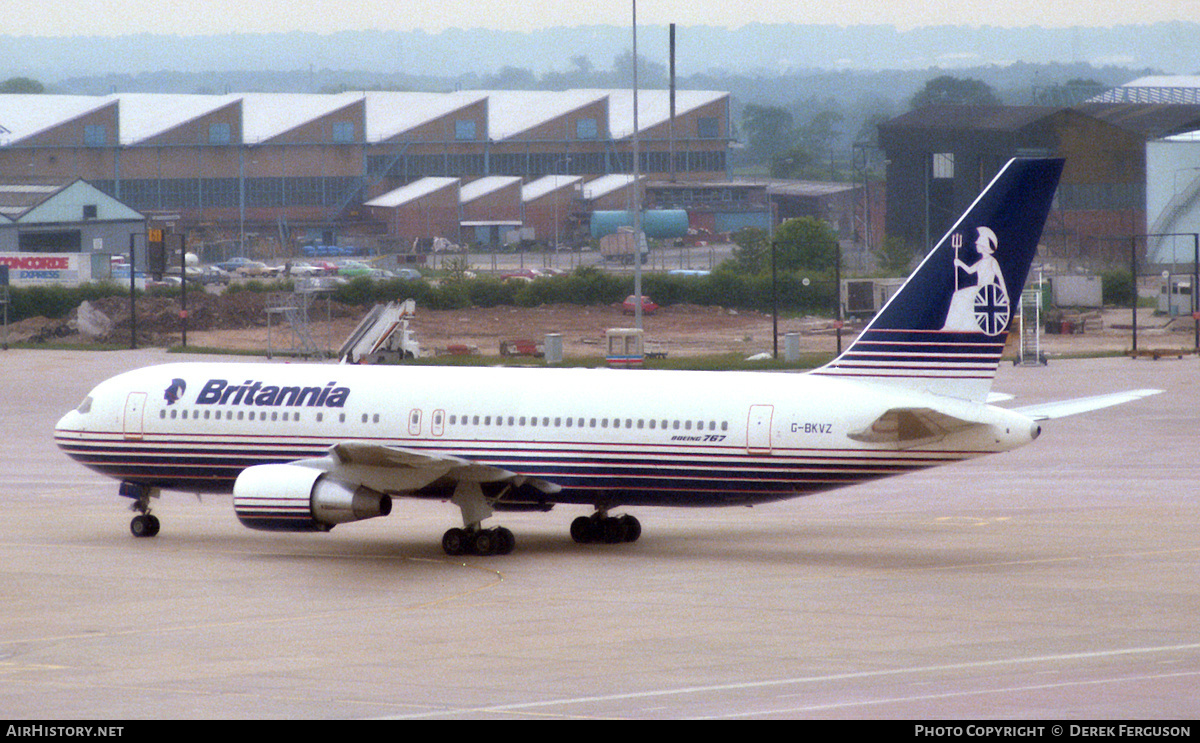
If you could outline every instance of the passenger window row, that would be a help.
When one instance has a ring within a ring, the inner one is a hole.
[[[559,428],[597,428],[666,430],[727,431],[729,427],[728,421],[681,420],[674,419],[554,417],[487,415],[449,415],[449,425],[528,427]]]
[[[693,431],[729,431],[728,421],[631,418],[539,416],[491,415],[450,415],[444,419],[442,411],[435,411],[432,421],[437,435],[442,435],[443,420],[448,420],[449,426],[495,426],[568,429],[581,428]],[[285,422],[302,420],[299,411],[214,410],[162,409],[158,412],[161,419],[224,420]],[[415,409],[409,415],[410,434],[418,435],[420,431],[421,412]],[[362,413],[361,423],[380,423],[380,414]],[[337,423],[346,423],[346,412],[338,413]],[[324,412],[317,412],[314,419],[318,423],[324,422]]]
[[[164,408],[159,411],[159,419],[206,420],[271,421],[278,422],[292,421],[297,422],[301,420],[301,413],[297,411],[218,410],[209,410],[169,409]],[[324,422],[324,412],[319,412],[315,414],[315,422]],[[339,422],[345,422],[346,417],[345,413],[340,413],[338,417]],[[364,414],[362,422],[367,422],[368,415]],[[374,417],[377,423],[379,418],[377,413]]]

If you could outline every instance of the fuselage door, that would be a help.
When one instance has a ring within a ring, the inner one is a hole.
[[[143,436],[144,415],[147,396],[146,392],[130,392],[125,403],[123,422],[124,437],[128,440],[141,440]]]
[[[771,428],[773,413],[773,405],[752,405],[749,411],[747,427],[747,453],[752,454],[770,454],[772,449]]]

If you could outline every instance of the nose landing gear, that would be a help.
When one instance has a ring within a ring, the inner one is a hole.
[[[120,484],[119,495],[135,499],[129,509],[138,513],[130,522],[130,530],[133,536],[140,538],[154,537],[159,533],[161,525],[159,519],[150,513],[150,500],[159,496],[159,490],[134,483],[124,482]]]

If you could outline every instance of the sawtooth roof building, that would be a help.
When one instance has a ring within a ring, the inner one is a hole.
[[[726,154],[730,142],[728,93],[708,91],[639,91],[636,117],[631,90],[570,90],[566,91],[463,91],[448,93],[362,92],[320,95],[254,93],[217,95],[117,94],[108,96],[0,95],[0,178],[79,178],[148,217],[167,216],[186,229],[311,228],[327,236],[350,227],[369,228],[369,211],[362,206],[425,178],[453,178],[465,185],[484,177],[509,176],[527,183],[549,175],[578,176],[585,181],[633,171],[634,121],[639,131],[641,171],[649,177],[693,182],[727,177]]]

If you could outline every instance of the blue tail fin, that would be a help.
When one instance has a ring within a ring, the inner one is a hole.
[[[1011,159],[843,355],[813,373],[898,385],[980,402],[986,399],[1045,223],[1065,161],[1058,159]]]

